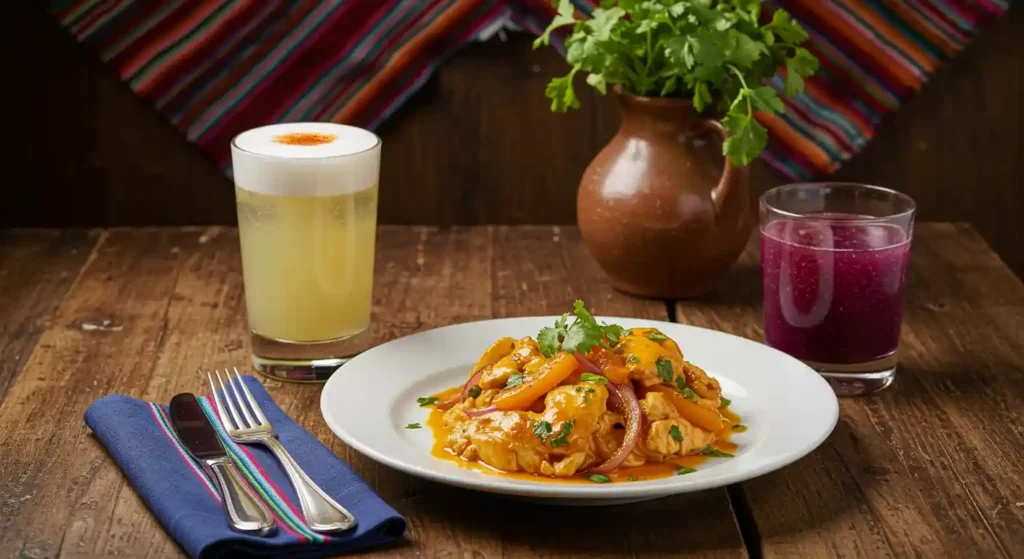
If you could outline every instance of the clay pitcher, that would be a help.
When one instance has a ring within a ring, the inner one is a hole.
[[[720,149],[716,142],[707,141],[709,135],[727,136],[720,122],[700,116],[690,102],[678,99],[641,97],[617,93],[623,119],[617,133],[586,169],[577,196],[577,218],[583,240],[616,289],[636,295],[655,298],[689,298],[711,291],[743,251],[755,221],[748,201],[748,168],[725,163],[713,152]]]

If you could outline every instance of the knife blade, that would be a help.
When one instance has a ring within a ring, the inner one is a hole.
[[[228,456],[216,432],[195,396],[190,393],[174,395],[170,403],[170,416],[172,425],[180,441],[193,459],[200,463],[216,482],[222,496],[229,522],[237,530],[267,535],[274,530],[275,523],[267,507],[243,479]]]

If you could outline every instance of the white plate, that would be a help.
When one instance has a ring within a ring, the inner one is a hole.
[[[706,489],[744,481],[782,467],[808,454],[826,439],[838,420],[838,402],[831,388],[821,376],[797,360],[765,345],[732,335],[686,325],[638,319],[599,317],[607,322],[629,327],[656,327],[678,343],[687,359],[717,378],[748,430],[732,437],[739,446],[735,458],[709,458],[696,473],[646,481],[597,484],[565,484],[505,478],[468,469],[430,455],[433,438],[429,428],[406,430],[407,423],[425,423],[430,409],[417,406],[416,399],[462,383],[480,354],[495,340],[504,336],[535,336],[542,327],[551,325],[557,317],[531,317],[483,321],[439,328],[398,339],[369,350],[343,365],[327,382],[321,394],[321,409],[327,424],[346,444],[376,461],[418,477],[465,488],[536,499],[566,500],[578,504],[607,504],[655,498]]]

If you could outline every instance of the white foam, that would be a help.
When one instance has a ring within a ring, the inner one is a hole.
[[[375,186],[378,182],[381,146],[379,138],[371,132],[355,127],[331,123],[286,123],[266,126],[247,131],[237,136],[231,143],[234,178],[237,187],[263,194],[305,196],[329,196],[356,192]],[[312,134],[323,135],[327,141],[314,145],[299,145],[282,141],[282,137],[296,134]]]

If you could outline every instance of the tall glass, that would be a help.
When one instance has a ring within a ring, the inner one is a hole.
[[[323,381],[350,357],[366,348],[370,321],[381,141],[374,133],[354,127],[328,123],[290,123],[262,127],[242,133],[231,142],[246,304],[255,368],[266,375],[286,380]]]
[[[880,187],[848,183],[809,183],[785,185],[769,190],[760,198],[760,235],[766,343],[801,360],[821,373],[841,396],[865,394],[888,387],[894,379],[897,364],[904,286],[912,239],[915,204],[908,196]]]

